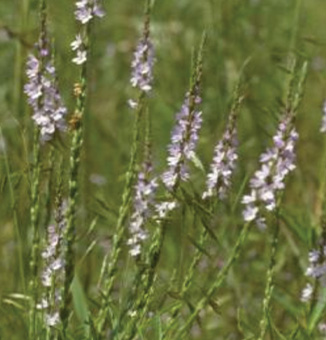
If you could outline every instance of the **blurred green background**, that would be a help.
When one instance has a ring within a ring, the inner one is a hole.
[[[198,155],[207,169],[211,160],[214,146],[224,128],[233,89],[244,63],[250,59],[244,70],[245,100],[239,120],[240,160],[230,201],[237,199],[242,182],[257,168],[259,154],[270,143],[282,105],[287,76],[285,69],[290,54],[295,54],[299,61],[309,60],[309,69],[304,98],[297,121],[300,138],[298,145],[298,167],[291,177],[285,195],[285,209],[289,220],[283,225],[274,300],[275,321],[280,328],[287,329],[302,313],[299,297],[305,282],[304,272],[307,261],[307,252],[314,245],[320,212],[322,183],[326,164],[325,138],[319,133],[323,101],[326,96],[326,2],[322,0],[155,0],[153,4],[152,35],[156,50],[155,79],[154,90],[150,100],[155,167],[159,174],[165,167],[166,148],[174,122],[174,115],[180,107],[188,85],[192,50],[198,46],[203,30],[207,31],[208,37],[204,60],[203,95],[203,124],[198,149]],[[107,13],[104,18],[95,22],[92,31],[92,54],[89,65],[89,91],[87,115],[85,121],[85,141],[81,176],[82,190],[79,214],[80,227],[78,233],[82,234],[95,216],[100,216],[93,237],[98,245],[86,259],[79,273],[87,296],[93,296],[102,258],[109,245],[121,197],[125,171],[128,164],[134,116],[126,103],[129,98],[135,95],[129,83],[132,54],[142,30],[143,2],[139,0],[109,1],[103,3]],[[23,240],[27,271],[29,248],[29,192],[28,165],[32,160],[30,111],[22,90],[26,56],[31,51],[38,35],[38,2],[31,0],[2,0],[0,4],[0,123],[3,133],[0,146],[0,339],[24,339],[26,327],[20,308],[4,301],[10,293],[21,291],[16,255],[17,244],[13,226],[13,211],[5,165],[5,156],[7,153],[16,201],[16,209]],[[220,315],[208,315],[207,333],[194,329],[193,337],[199,339],[241,339],[241,332],[236,329],[240,313],[245,328],[254,329],[259,321],[268,257],[268,235],[254,230],[239,264],[235,266],[228,280],[228,289],[221,296]],[[54,39],[60,87],[69,111],[73,113],[74,103],[72,89],[77,77],[77,68],[71,63],[72,53],[69,46],[76,32],[74,17],[74,1],[49,1],[50,31]],[[229,245],[233,243],[241,223],[241,207],[238,203],[231,217],[229,206],[222,209],[223,217],[216,231],[222,241],[221,249],[211,247],[217,263]],[[177,220],[175,230],[170,231],[162,275],[162,291],[175,263],[181,263],[178,248],[183,224]],[[194,169],[193,180],[198,190],[203,190],[204,179],[200,171]],[[90,241],[81,239],[78,254],[83,254]],[[68,144],[61,149],[67,161]],[[188,263],[183,253],[182,267]],[[44,172],[50,171],[44,164]]]

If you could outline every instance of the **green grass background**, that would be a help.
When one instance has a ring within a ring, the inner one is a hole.
[[[188,85],[192,50],[198,46],[203,29],[207,30],[208,38],[204,60],[203,95],[203,126],[197,153],[207,170],[211,159],[214,145],[223,130],[234,85],[245,62],[249,60],[244,72],[246,98],[239,118],[240,162],[234,181],[230,202],[216,211],[214,227],[221,243],[210,243],[211,259],[205,259],[209,268],[218,267],[236,238],[241,224],[241,207],[237,199],[244,181],[256,169],[260,152],[270,143],[284,96],[287,75],[285,70],[290,52],[295,53],[299,61],[309,60],[309,69],[304,98],[298,114],[297,122],[300,138],[298,145],[298,167],[289,180],[284,199],[284,211],[288,220],[282,226],[272,310],[273,321],[284,334],[289,334],[298,320],[305,325],[305,309],[299,298],[306,281],[304,273],[307,262],[307,252],[315,243],[321,207],[321,195],[326,163],[325,139],[319,132],[323,101],[326,96],[326,2],[322,0],[155,0],[152,21],[152,35],[156,50],[155,79],[154,90],[150,100],[155,167],[159,173],[165,168],[166,148],[174,122],[174,115],[180,107]],[[128,163],[134,117],[126,102],[134,93],[129,83],[132,54],[141,32],[142,24],[143,2],[139,0],[112,1],[105,1],[106,17],[95,21],[92,32],[92,53],[89,64],[89,92],[87,113],[85,121],[85,141],[80,182],[82,189],[80,200],[78,235],[82,235],[88,228],[94,217],[98,215],[98,222],[92,236],[97,245],[78,267],[79,276],[86,296],[93,299],[102,259],[110,243],[121,198],[124,176]],[[38,34],[38,2],[30,0],[0,0],[0,124],[4,137],[0,141],[0,339],[24,339],[26,332],[23,301],[9,298],[8,294],[22,291],[16,256],[18,245],[13,223],[13,211],[17,211],[26,271],[30,244],[29,215],[29,165],[32,160],[30,111],[22,90],[26,55],[31,51]],[[210,309],[205,310],[205,332],[196,326],[191,334],[194,339],[242,339],[245,335],[255,334],[259,323],[269,250],[270,234],[254,230],[247,243],[240,260],[234,267],[221,291],[216,297],[219,306],[217,315]],[[50,30],[55,40],[57,64],[61,89],[70,113],[74,106],[72,89],[77,76],[77,68],[71,63],[72,53],[69,46],[76,32],[73,1],[49,1]],[[194,251],[186,237],[187,232],[196,235],[196,222],[178,217],[171,226],[163,254],[160,277],[157,284],[158,291],[166,292],[173,269],[177,267],[176,288],[190,260],[189,252]],[[202,275],[194,284],[194,299],[205,286],[203,276],[209,284],[210,276],[203,263]],[[128,290],[129,274],[134,268],[132,262],[127,260],[127,269],[121,270],[120,278],[123,289]],[[5,162],[7,153],[11,177],[14,187],[15,207],[11,199]],[[192,177],[196,189],[203,190],[204,176],[195,168]],[[78,249],[79,261],[90,243],[89,239],[81,238]],[[163,307],[154,304],[152,310],[164,320],[164,308],[170,304],[169,297]],[[105,184],[100,186],[89,181],[93,174],[105,177]],[[61,151],[68,161],[68,145],[66,140]],[[42,173],[47,174],[50,170],[44,160]],[[96,306],[87,298],[90,311]]]

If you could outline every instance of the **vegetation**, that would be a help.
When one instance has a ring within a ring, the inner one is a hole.
[[[117,340],[248,339],[324,339],[326,331],[326,128],[326,40],[324,32],[326,4],[321,0],[287,0],[119,1],[81,0],[71,1],[28,0],[7,0],[0,4],[0,235],[0,339],[112,339]]]

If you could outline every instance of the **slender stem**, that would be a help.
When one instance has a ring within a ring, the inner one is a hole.
[[[16,53],[14,71],[14,82],[13,95],[14,111],[17,115],[17,117],[21,117],[23,113],[23,104],[22,95],[23,71],[23,67],[25,56],[25,50],[26,48],[19,39],[17,39],[16,46]],[[30,0],[21,0],[21,7],[19,12],[20,16],[19,21],[20,22],[19,29],[20,33],[27,31],[28,25],[29,4]]]
[[[31,206],[30,213],[31,217],[32,241],[32,246],[30,264],[30,271],[31,269],[29,287],[31,295],[30,306],[30,310],[29,339],[35,339],[36,323],[36,305],[38,297],[37,295],[38,279],[39,254],[40,240],[38,225],[39,219],[39,197],[40,175],[40,154],[39,131],[36,127],[34,133],[34,161],[32,173],[31,194]]]
[[[86,107],[87,87],[87,62],[84,62],[80,68],[80,73],[79,82],[75,84],[74,91],[76,99],[76,106],[74,115],[71,121],[72,135],[70,154],[69,184],[68,205],[66,215],[66,228],[64,232],[65,245],[64,254],[65,264],[64,268],[65,276],[62,295],[62,305],[60,310],[60,314],[63,330],[63,334],[65,337],[67,331],[69,315],[70,311],[69,307],[71,299],[70,287],[74,277],[75,269],[75,259],[74,248],[76,237],[76,221],[77,199],[79,193],[78,182],[78,178],[81,161],[81,154],[83,143],[83,121]],[[82,27],[82,33],[85,37],[84,46],[86,54],[88,55],[89,49],[89,40],[91,24],[89,21],[85,26]]]
[[[99,312],[97,327],[99,333],[103,332],[103,329],[109,308],[109,301],[113,286],[116,276],[118,260],[122,249],[123,239],[125,232],[124,224],[128,215],[134,183],[136,175],[136,167],[139,150],[141,117],[142,116],[143,108],[142,101],[143,103],[144,93],[142,92],[139,98],[138,103],[139,103],[137,113],[136,111],[136,116],[131,153],[129,166],[126,175],[126,180],[123,192],[122,201],[119,212],[111,253],[111,255],[107,254],[103,262],[100,278],[100,283],[104,275],[106,275],[106,279],[104,283],[103,297],[102,306]]]
[[[265,336],[267,329],[269,314],[270,303],[274,286],[273,285],[274,274],[276,261],[276,257],[278,246],[280,222],[278,209],[277,209],[274,217],[275,223],[273,232],[273,236],[271,250],[270,263],[269,268],[267,272],[267,276],[263,304],[263,310],[262,317],[260,323],[260,336],[258,340],[263,340]]]
[[[162,339],[167,339],[169,331],[173,328],[177,321],[177,317],[181,310],[183,305],[182,302],[185,298],[189,290],[192,281],[195,274],[195,270],[198,264],[202,257],[203,253],[200,248],[204,246],[206,239],[207,241],[208,234],[207,229],[204,228],[200,236],[199,245],[196,249],[191,263],[188,270],[186,277],[182,284],[180,295],[181,302],[172,309],[171,316],[170,320],[163,334]]]
[[[153,238],[153,241],[148,256],[149,260],[149,264],[148,269],[144,272],[144,276],[142,280],[143,284],[142,291],[131,312],[135,314],[135,316],[131,318],[129,323],[126,326],[126,335],[121,339],[131,340],[135,337],[137,329],[137,322],[143,318],[145,314],[146,315],[151,295],[151,290],[154,282],[156,270],[160,257],[164,241],[167,224],[165,219],[159,226]]]
[[[24,272],[23,249],[23,245],[21,231],[19,226],[18,219],[16,200],[14,192],[13,185],[10,172],[10,167],[6,147],[4,147],[3,153],[4,157],[5,169],[8,180],[9,191],[10,195],[11,205],[13,213],[13,220],[17,245],[17,253],[21,283],[24,293],[26,289],[25,277]],[[0,127],[0,140],[4,140],[4,138],[1,126]]]
[[[188,318],[185,323],[183,327],[176,332],[175,337],[177,340],[181,339],[185,336],[187,331],[197,317],[199,313],[207,304],[213,295],[216,291],[222,284],[226,278],[229,271],[232,266],[239,256],[240,252],[249,232],[251,223],[246,223],[243,228],[238,238],[224,267],[218,272],[216,277],[212,284],[207,293],[197,304],[192,314]]]

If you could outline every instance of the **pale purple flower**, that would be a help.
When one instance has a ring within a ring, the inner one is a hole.
[[[176,201],[165,201],[155,205],[156,214],[155,218],[158,220],[164,220],[170,212],[174,210],[177,206],[177,205]]]
[[[87,61],[87,51],[85,50],[77,50],[77,55],[76,57],[72,59],[72,62],[78,65],[81,65]]]
[[[206,186],[206,191],[202,194],[203,199],[213,196],[217,194],[220,199],[224,199],[230,187],[231,183],[231,177],[234,171],[236,166],[236,162],[238,158],[237,151],[237,147],[238,143],[237,134],[235,123],[235,118],[232,114],[229,119],[228,125],[226,130],[222,138],[218,143],[215,148],[214,154],[213,161],[210,168],[210,172],[207,177]]]
[[[151,91],[152,87],[153,76],[154,54],[154,48],[149,36],[145,36],[140,40],[134,53],[134,58],[132,62],[132,73],[130,82],[133,87],[137,88],[141,91],[148,93]]]
[[[285,186],[284,181],[286,176],[295,169],[295,161],[296,157],[294,148],[298,138],[298,134],[292,124],[291,118],[286,116],[280,123],[276,134],[273,138],[274,145],[261,155],[260,160],[261,168],[256,171],[250,182],[251,191],[249,195],[245,195],[241,202],[246,206],[243,212],[244,220],[247,222],[255,220],[261,229],[265,227],[265,221],[263,215],[263,210],[271,211],[275,210],[276,206],[277,193],[284,189]]]
[[[326,332],[326,323],[324,322],[322,322],[318,324],[318,328],[320,332],[325,334]]]
[[[131,219],[129,228],[130,236],[127,243],[130,247],[130,254],[134,257],[138,256],[141,252],[141,246],[144,241],[148,237],[147,233],[144,229],[145,224],[153,214],[154,210],[154,198],[157,186],[158,186],[156,178],[151,178],[151,167],[149,163],[145,162],[143,166],[143,170],[138,174],[138,179],[135,188],[134,206],[133,213]]]
[[[78,50],[79,50],[81,46],[82,48],[83,42],[82,38],[80,34],[77,34],[76,38],[75,39],[71,44],[71,47],[73,51]]]
[[[318,280],[324,287],[326,284],[326,247],[323,246],[318,249],[314,249],[310,251],[308,255],[309,265],[306,270],[306,276]],[[310,301],[314,290],[312,286],[309,282],[303,290],[301,297],[301,301],[306,302]]]
[[[320,131],[323,133],[326,133],[326,102],[325,100],[323,107],[323,114],[321,127]]]
[[[80,0],[76,2],[76,8],[75,12],[76,20],[81,22],[84,26],[86,24],[95,17],[102,18],[105,14],[104,10],[103,10],[101,4],[100,6],[99,0]],[[72,59],[72,62],[78,65],[84,64],[87,60],[87,52],[86,45],[81,34],[77,34],[75,40],[71,44],[72,51],[76,51],[76,57]]]
[[[301,300],[302,302],[306,302],[310,301],[312,296],[313,291],[313,287],[309,282],[304,289],[302,291],[301,296]]]
[[[191,160],[194,156],[199,136],[198,136],[202,121],[202,112],[197,109],[201,101],[197,90],[196,93],[191,96],[187,93],[183,104],[180,111],[176,116],[176,124],[171,135],[171,142],[168,148],[169,154],[167,161],[169,166],[167,171],[162,175],[162,179],[165,185],[169,190],[173,189],[179,180],[183,181],[187,181],[190,177],[187,165],[187,161]]]
[[[322,251],[322,249],[318,250],[316,249],[309,252],[309,265],[306,271],[306,275],[310,277],[319,279],[326,274],[326,260],[325,247]]]
[[[60,321],[59,312],[56,312],[52,314],[47,314],[45,317],[46,324],[50,327],[53,327],[59,324]]]
[[[86,24],[92,19],[95,17],[99,17],[99,18],[103,17],[106,14],[99,3],[99,0],[81,0],[76,2],[76,8],[75,12],[76,20],[80,21],[82,24]]]
[[[42,142],[51,140],[56,130],[61,131],[66,131],[66,126],[65,117],[67,113],[67,109],[64,105],[58,88],[57,81],[56,71],[52,60],[48,58],[43,58],[42,61],[37,58],[33,55],[29,55],[27,62],[27,69],[26,73],[28,78],[28,83],[25,85],[24,90],[28,97],[28,102],[33,110],[32,118],[40,130],[40,137]]]
[[[138,106],[138,102],[132,99],[129,99],[128,102],[128,106],[132,109],[136,109]]]

